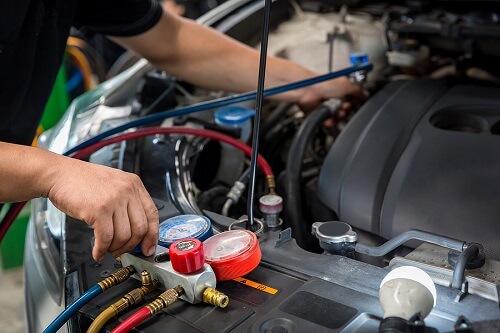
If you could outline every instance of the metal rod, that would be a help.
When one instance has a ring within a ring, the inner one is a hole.
[[[247,210],[248,220],[246,228],[253,231],[254,218],[254,214],[253,210],[256,180],[257,160],[261,116],[264,93],[265,74],[266,66],[268,41],[270,21],[271,4],[271,0],[265,0],[264,15],[260,55],[259,70],[259,74],[256,98],[256,113],[254,119],[252,145],[252,154],[250,164],[250,180],[249,185]]]

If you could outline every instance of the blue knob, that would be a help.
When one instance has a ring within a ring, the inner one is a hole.
[[[367,64],[369,61],[368,54],[365,52],[358,52],[356,53],[351,53],[349,58],[352,65],[358,65]]]

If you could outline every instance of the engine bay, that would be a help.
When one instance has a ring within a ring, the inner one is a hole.
[[[405,1],[388,3],[375,1],[273,1],[269,52],[324,74],[350,67],[354,55],[366,54],[374,70],[363,74],[362,81],[371,97],[340,112],[340,101],[328,101],[308,115],[292,103],[265,101],[260,134],[260,154],[274,173],[271,181],[265,167],[257,174],[255,214],[263,226],[257,233],[262,257],[257,268],[240,278],[217,282],[217,289],[229,297],[229,306],[220,309],[193,301],[176,302],[136,328],[139,332],[378,332],[384,317],[379,291],[387,272],[403,266],[419,267],[431,277],[438,291],[434,307],[427,318],[414,318],[410,332],[496,332],[500,331],[500,204],[500,103],[499,86],[500,30],[497,1]],[[87,160],[138,174],[157,206],[161,223],[180,215],[204,216],[215,235],[222,234],[246,217],[249,159],[240,149],[213,137],[187,133],[157,134],[111,144],[89,155]],[[133,66],[74,103],[67,115],[55,128],[38,139],[43,147],[60,152],[111,128],[167,110],[228,96],[230,92],[208,91],[180,81],[140,60]],[[66,304],[121,266],[147,264],[153,275],[164,266],[159,257],[168,250],[160,246],[153,258],[147,259],[138,254],[125,254],[120,261],[109,255],[100,264],[90,259],[93,231],[70,217],[61,215],[46,199],[37,199],[31,210],[36,218],[29,231],[47,251],[41,258],[52,269],[52,290],[66,290],[60,296]],[[218,132],[249,145],[255,102],[245,102],[157,121],[153,125],[166,128],[180,127]],[[264,3],[249,1],[228,1],[198,21],[256,47]],[[71,333],[85,331],[100,312],[140,283],[137,275],[89,302],[69,324]],[[478,248],[457,285],[458,256],[469,247]],[[103,331],[111,330],[136,310],[129,308],[107,323]],[[161,292],[153,291],[145,300],[154,300]],[[238,121],[229,120],[228,111],[235,113]]]

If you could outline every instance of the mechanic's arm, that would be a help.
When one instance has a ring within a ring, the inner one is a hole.
[[[202,26],[191,20],[176,16],[164,11],[162,18],[152,29],[140,35],[131,37],[110,37],[115,41],[146,58],[155,66],[175,76],[197,85],[207,88],[239,92],[250,91],[256,89],[258,75],[259,53],[254,49],[238,42],[210,28]],[[304,106],[332,97],[340,97],[349,96],[362,98],[365,93],[359,86],[350,82],[344,77],[320,84],[280,95],[280,99],[298,103]],[[317,74],[289,61],[273,57],[268,57],[266,76],[266,86],[270,87],[311,77]]]
[[[154,251],[158,235],[158,212],[151,198],[137,175],[115,169],[62,156],[42,149],[0,142],[0,202],[9,202],[22,201],[40,197],[48,197],[56,207],[68,215],[85,222],[94,229],[95,243],[92,255],[99,262],[107,251],[116,256],[131,250],[142,239],[142,252],[148,256]]]

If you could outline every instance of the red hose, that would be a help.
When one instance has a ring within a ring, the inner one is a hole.
[[[139,129],[134,132],[124,133],[102,141],[100,141],[74,153],[71,157],[80,159],[108,145],[119,142],[158,134],[176,134],[193,135],[207,138],[223,142],[233,146],[238,149],[244,152],[247,156],[251,156],[252,148],[246,144],[232,137],[218,132],[205,129],[201,129],[188,127],[154,127]],[[262,170],[266,176],[274,176],[271,168],[267,161],[259,154],[258,157],[258,163]]]
[[[1,243],[6,234],[20,212],[27,202],[25,201],[23,202],[13,203],[3,220],[3,223],[0,224],[0,243]]]
[[[111,331],[111,333],[125,333],[130,331],[130,330],[138,325],[145,320],[151,317],[151,313],[149,309],[147,307],[143,307],[134,313],[126,319],[119,325],[116,328]]]

